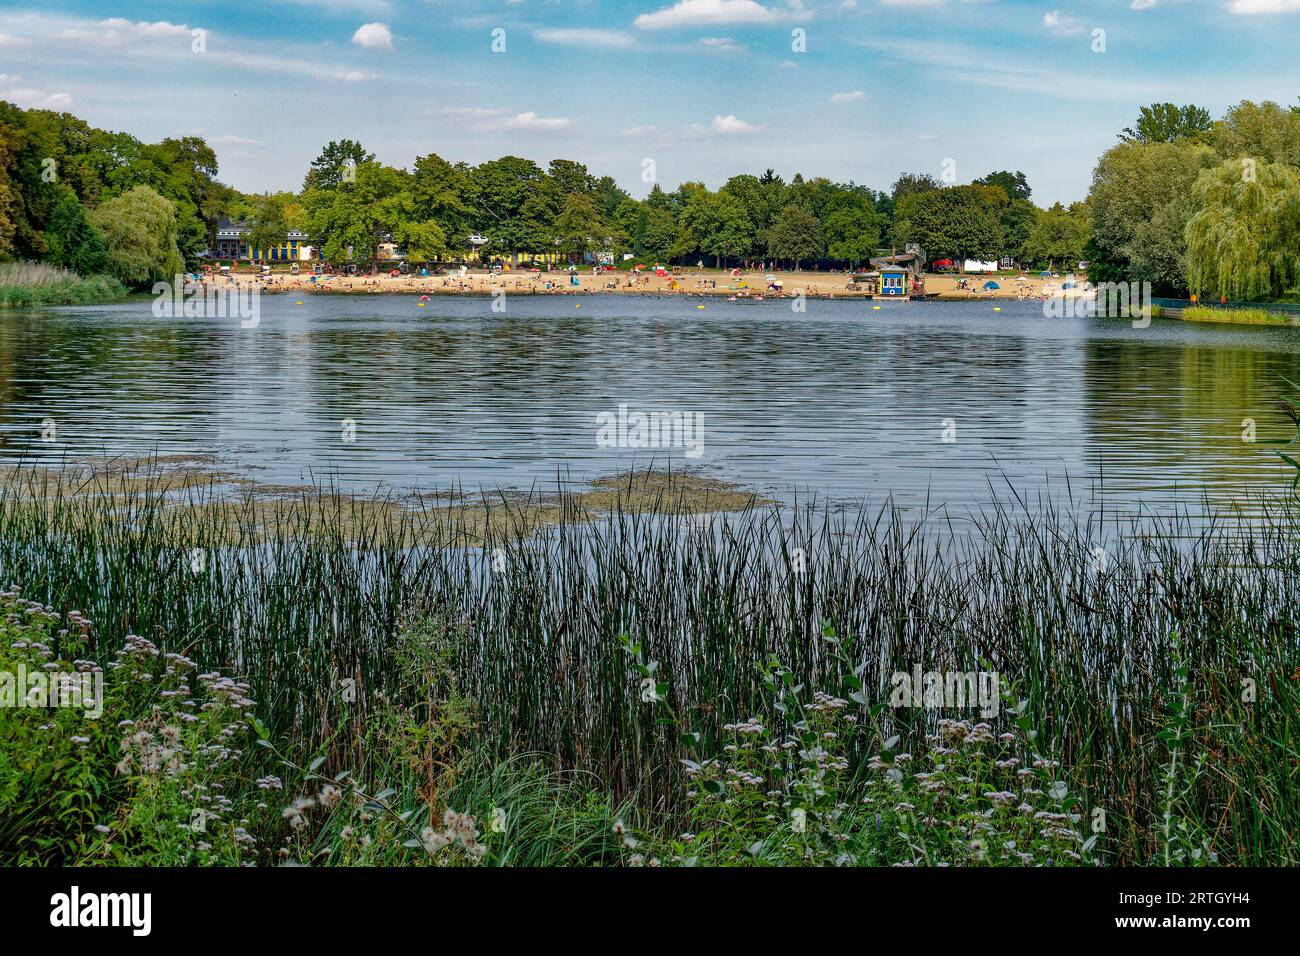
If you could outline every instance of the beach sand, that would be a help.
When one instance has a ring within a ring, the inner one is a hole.
[[[491,295],[502,289],[508,295],[553,295],[598,293],[684,296],[790,298],[800,293],[817,298],[863,298],[865,293],[848,289],[849,274],[841,272],[743,272],[736,278],[727,270],[699,269],[683,270],[681,275],[658,276],[644,271],[639,275],[623,272],[594,275],[589,268],[578,275],[579,285],[571,286],[567,272],[544,273],[510,272],[499,273],[471,272],[464,275],[396,276],[313,276],[305,271],[297,276],[274,272],[268,281],[251,271],[232,274],[233,278],[205,276],[205,281],[221,286],[231,282],[259,287],[269,293],[456,295]],[[924,291],[944,300],[991,299],[1036,299],[1059,293],[1063,279],[1050,279],[1027,275],[969,275],[933,274],[925,276]],[[768,290],[769,274],[782,283],[782,293]],[[999,289],[985,290],[981,286],[991,278],[1000,284]],[[961,278],[966,278],[969,289],[959,288]],[[1078,284],[1086,290],[1086,278],[1080,275]]]

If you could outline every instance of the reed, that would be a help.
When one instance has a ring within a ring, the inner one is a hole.
[[[1168,846],[1167,818],[1203,835],[1223,862],[1300,863],[1295,724],[1299,710],[1300,512],[1291,498],[1264,499],[1249,524],[1192,517],[1080,517],[1073,508],[1008,499],[976,514],[907,519],[887,503],[830,509],[815,500],[784,507],[756,503],[731,513],[692,513],[668,486],[632,476],[598,513],[561,491],[544,500],[555,520],[538,523],[530,499],[489,498],[472,530],[444,497],[399,502],[353,498],[323,484],[274,501],[228,494],[216,485],[143,483],[106,475],[75,485],[45,472],[20,467],[0,484],[0,576],[57,610],[77,609],[95,621],[101,650],[136,633],[246,681],[268,734],[299,752],[355,747],[338,728],[366,726],[367,714],[404,693],[396,637],[404,620],[435,619],[455,631],[453,670],[476,712],[473,748],[491,766],[530,753],[551,773],[578,774],[616,802],[630,796],[669,827],[681,811],[683,741],[664,724],[666,712],[698,737],[697,753],[716,751],[727,738],[723,725],[757,715],[782,728],[763,680],[775,658],[794,684],[862,702],[863,734],[846,745],[853,778],[862,779],[884,736],[921,749],[942,714],[886,707],[894,672],[996,670],[1024,702],[1020,719],[1035,727],[1039,747],[1059,757],[1085,809],[1104,811],[1106,859],[1123,864],[1149,862]],[[643,700],[640,675],[619,647],[620,634],[636,641],[665,692],[660,702]]]

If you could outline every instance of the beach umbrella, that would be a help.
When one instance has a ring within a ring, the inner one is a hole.
[[[1040,277],[1045,277],[1043,278],[1051,277],[1052,273],[1049,271],[1044,271],[1040,273]]]
[[[767,282],[772,282],[776,280],[776,275],[770,274],[765,277]]]
[[[993,290],[1000,289],[1000,283],[991,280],[984,283],[983,288],[986,290]]]

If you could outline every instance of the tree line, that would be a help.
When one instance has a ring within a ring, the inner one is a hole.
[[[918,242],[930,261],[1013,257],[1023,265],[1072,267],[1086,258],[1093,280],[1150,281],[1160,291],[1250,299],[1296,297],[1300,264],[1300,111],[1244,101],[1215,122],[1202,107],[1154,104],[1100,157],[1086,201],[1040,209],[1023,172],[1002,170],[961,185],[921,173],[902,173],[887,192],[819,177],[738,174],[715,191],[691,181],[669,191],[656,184],[642,200],[574,160],[556,159],[545,166],[509,155],[474,166],[428,153],[405,169],[382,164],[360,143],[347,139],[329,142],[310,166],[299,191],[248,195],[219,182],[216,153],[198,136],[146,144],[127,134],[100,130],[69,114],[0,104],[0,257],[48,261],[86,275],[104,272],[136,287],[196,266],[203,251],[213,248],[220,218],[249,222],[255,249],[284,243],[291,229],[305,232],[327,262],[373,259],[381,242],[393,242],[415,262],[464,258],[474,238],[486,255],[556,253],[579,264],[590,256],[718,265],[764,262],[792,266],[860,266],[879,253]]]

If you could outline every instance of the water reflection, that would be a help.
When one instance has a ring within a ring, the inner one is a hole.
[[[1283,377],[1300,377],[1300,352],[1293,331],[1156,322],[1148,330],[1099,319],[1045,320],[1037,303],[920,304],[889,303],[879,313],[858,302],[811,302],[803,315],[782,304],[686,300],[583,297],[511,299],[506,315],[491,313],[490,300],[440,300],[418,309],[414,297],[316,298],[263,297],[262,324],[246,331],[236,320],[156,319],[144,300],[111,307],[0,313],[0,441],[7,458],[149,453],[210,455],[268,481],[290,482],[329,471],[361,487],[523,487],[553,481],[560,470],[582,480],[646,463],[648,451],[596,445],[596,415],[619,406],[705,414],[703,458],[686,463],[681,449],[654,453],[659,461],[702,465],[707,473],[781,495],[812,492],[837,498],[890,495],[909,508],[927,500],[978,509],[1005,480],[1029,495],[1069,475],[1090,507],[1130,508],[1140,500],[1155,508],[1208,495],[1224,504],[1280,482],[1285,472],[1262,442],[1284,436],[1285,420],[1276,407]],[[58,441],[41,442],[40,424],[54,418]],[[1242,442],[1243,418],[1256,421],[1258,442]],[[343,419],[357,422],[355,443],[343,441]]]

